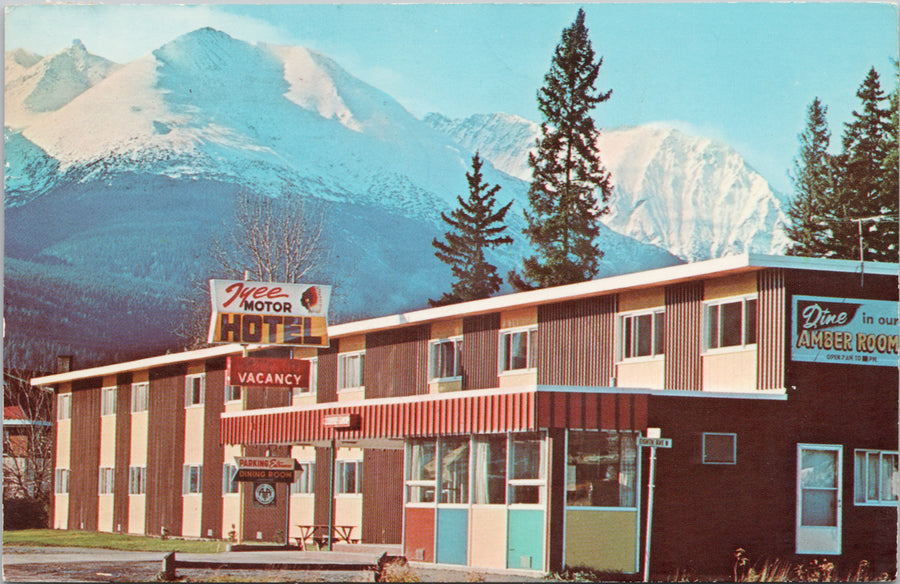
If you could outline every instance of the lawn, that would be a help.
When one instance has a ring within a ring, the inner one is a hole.
[[[227,542],[217,541],[185,540],[173,538],[166,539],[133,535],[79,531],[44,529],[28,529],[24,530],[3,531],[3,546],[28,546],[81,547],[138,551],[170,551],[196,553],[213,553],[225,551]]]

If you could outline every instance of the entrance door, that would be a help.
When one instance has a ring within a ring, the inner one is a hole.
[[[833,445],[798,444],[797,488],[796,553],[841,554],[842,480],[842,445]]]

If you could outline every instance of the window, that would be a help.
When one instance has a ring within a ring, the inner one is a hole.
[[[58,394],[57,415],[57,420],[66,420],[71,419],[71,393]]]
[[[143,382],[141,383],[133,383],[131,389],[131,412],[138,412],[147,411],[149,408],[149,382]]]
[[[665,319],[663,309],[651,312],[625,315],[621,317],[621,355],[622,359],[659,356],[664,354]]]
[[[58,494],[69,494],[70,469],[58,468],[55,471],[54,492]]]
[[[146,467],[140,466],[131,466],[129,469],[129,494],[137,495],[146,493]]]
[[[474,504],[497,504],[502,505],[506,503],[507,453],[507,437],[503,435],[476,437],[474,443]]]
[[[241,400],[242,395],[241,386],[225,385],[225,402],[233,401],[237,401]]]
[[[566,478],[566,505],[571,506],[612,507],[636,507],[637,461],[636,434],[629,432],[607,431],[579,431],[571,430],[568,434],[567,469]]]
[[[546,450],[543,438],[537,435],[513,435],[510,440],[510,468],[509,487],[511,504],[543,504],[545,497]]]
[[[202,467],[198,465],[183,465],[183,494],[194,494],[201,493]]]
[[[364,364],[365,352],[357,352],[338,355],[338,390],[353,389],[358,389],[364,387]]]
[[[412,503],[434,503],[436,486],[436,463],[435,459],[436,445],[435,441],[421,441],[411,442],[408,451],[406,488],[407,486],[407,502]]]
[[[223,466],[222,490],[223,494],[233,494],[239,492],[239,483],[233,480],[237,473],[237,466],[226,462]]]
[[[295,473],[296,479],[291,485],[291,493],[304,494],[309,494],[314,493],[314,482],[315,462],[302,462],[298,463],[299,469]]]
[[[430,360],[429,379],[437,379],[457,378],[462,375],[461,362],[462,338],[454,338],[452,339],[443,339],[431,342],[430,347]]]
[[[116,411],[116,387],[106,387],[101,389],[101,416],[115,415]]]
[[[335,492],[341,494],[352,494],[361,493],[361,478],[362,460],[340,460],[336,461],[335,480]]]
[[[469,500],[469,438],[465,437],[444,438],[440,442],[441,459],[440,472],[441,491],[440,496],[440,503],[459,504],[467,504]]]
[[[900,489],[900,473],[898,473],[898,452],[894,451],[864,450],[855,450],[854,487],[854,502],[858,505],[883,505],[896,506]]]
[[[185,380],[185,406],[188,407],[202,404],[204,401],[205,385],[205,375],[195,375],[187,376]]]
[[[500,339],[500,372],[532,369],[536,367],[537,327],[518,330],[501,332]]]
[[[702,460],[703,464],[725,464],[732,465],[736,464],[736,434],[730,433],[703,433],[702,438]]]
[[[308,384],[304,387],[296,387],[292,388],[292,397],[297,397],[300,395],[310,393],[315,393],[317,389],[317,372],[318,358],[308,359],[310,365],[309,370],[309,379]]]
[[[114,491],[115,476],[114,472],[114,468],[106,467],[101,467],[99,470],[99,494],[112,494]]]
[[[740,347],[755,344],[757,336],[757,328],[756,307],[757,301],[755,297],[749,297],[736,300],[731,300],[707,304],[705,309],[706,325],[706,349],[714,349],[732,347]]]

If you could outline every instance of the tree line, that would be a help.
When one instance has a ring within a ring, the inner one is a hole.
[[[827,120],[827,108],[817,96],[808,107],[806,125],[799,137],[800,147],[791,176],[795,191],[788,213],[790,224],[786,231],[792,242],[787,251],[789,255],[888,262],[898,262],[898,199],[900,192],[898,181],[898,130],[898,88],[888,94],[882,89],[878,72],[872,67],[855,94],[860,100],[859,109],[853,111],[851,121],[845,123],[839,153],[831,153],[831,133]]]

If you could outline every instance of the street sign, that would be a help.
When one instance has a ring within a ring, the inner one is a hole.
[[[638,446],[643,447],[647,447],[672,448],[672,439],[668,438],[660,438],[638,437]]]

